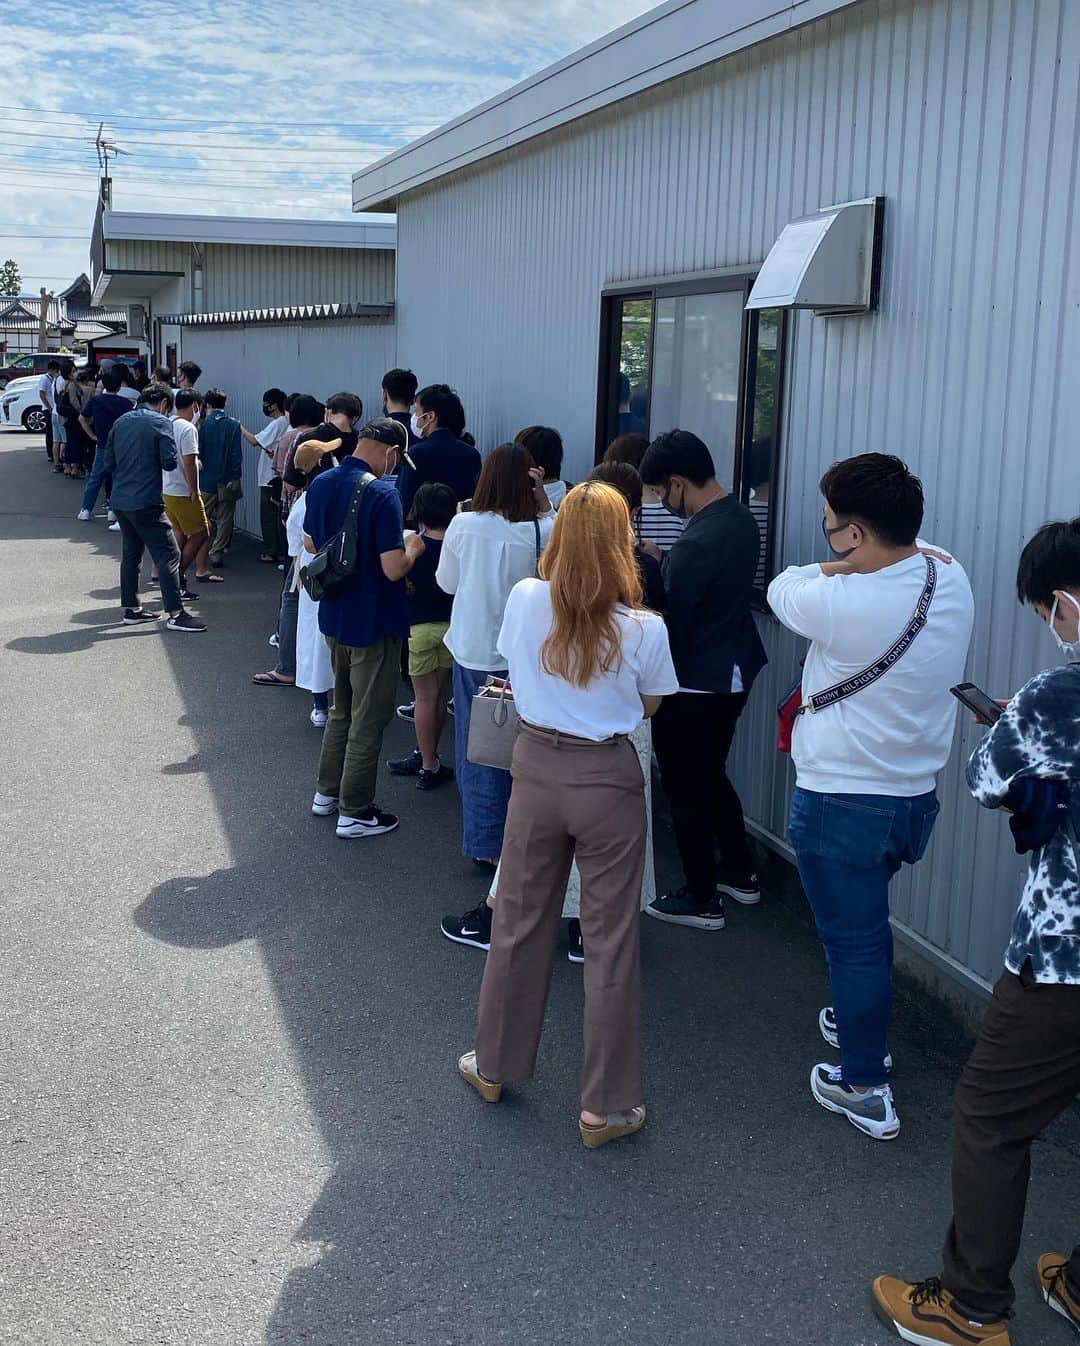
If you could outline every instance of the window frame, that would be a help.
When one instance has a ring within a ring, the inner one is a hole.
[[[734,271],[621,283],[602,288],[601,302],[594,462],[599,463],[613,435],[616,414],[621,327],[617,319],[623,302],[648,299],[654,307],[649,337],[649,411],[651,419],[656,326],[655,310],[658,299],[741,290],[744,300],[739,369],[739,404],[737,414],[732,492],[743,503],[748,505],[750,488],[747,467],[754,438],[754,405],[760,311],[744,309],[758,271],[741,268]],[[787,372],[788,311],[781,308],[777,334],[777,383],[770,431],[772,440],[770,501],[779,504],[777,472],[780,462],[780,431],[782,426]],[[773,577],[779,528],[778,510],[770,510],[764,557],[764,587],[754,590],[755,604],[766,611],[765,590]]]

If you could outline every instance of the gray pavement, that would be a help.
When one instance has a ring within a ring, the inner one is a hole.
[[[888,1339],[867,1308],[867,1285],[875,1272],[933,1273],[949,1211],[950,1092],[968,1043],[944,1013],[912,994],[902,995],[892,1046],[904,1132],[893,1145],[873,1144],[809,1099],[810,1065],[830,1056],[815,1028],[825,989],[822,959],[803,911],[775,898],[732,913],[726,932],[707,935],[645,922],[644,965],[649,1127],[638,1137],[593,1153],[581,1148],[575,1125],[582,994],[579,969],[558,961],[537,1079],[488,1108],[456,1078],[455,1056],[470,1045],[483,956],[442,940],[437,918],[478,901],[484,882],[459,853],[455,791],[420,797],[408,782],[386,782],[381,801],[403,815],[400,832],[359,847],[308,813],[318,744],[303,693],[252,687],[249,674],[270,665],[277,574],[243,551],[199,607],[211,630],[194,637],[118,625],[118,535],[75,521],[79,488],[47,471],[38,441],[0,435],[0,699],[4,770],[0,812],[4,880],[0,1136],[0,1341],[7,1343],[316,1343],[320,1346],[529,1346],[575,1340],[730,1346],[877,1346]],[[1014,1340],[1065,1345],[1071,1330],[1037,1303],[1030,1267],[1038,1251],[1075,1242],[1080,1174],[1080,1122],[1070,1115],[1036,1147]],[[407,749],[410,731],[395,721],[386,750]],[[670,848],[660,841],[660,875],[672,876]]]

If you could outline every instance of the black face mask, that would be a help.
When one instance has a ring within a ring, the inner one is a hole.
[[[670,480],[660,502],[667,510],[677,517],[683,519],[687,518],[687,513],[685,503],[685,488],[678,507],[671,504],[670,499],[672,486]]]
[[[831,539],[833,534],[840,532],[851,525],[839,525],[831,529],[829,529],[824,518],[822,520],[822,531],[830,550],[840,560],[847,559],[857,548],[857,544],[844,550],[839,550],[833,546]]]
[[[264,403],[262,409],[264,416],[271,416],[273,413],[273,408],[268,404]]]

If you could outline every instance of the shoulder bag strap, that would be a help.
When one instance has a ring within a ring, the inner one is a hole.
[[[539,576],[539,565],[542,552],[541,529],[540,531],[539,517],[534,517],[535,541],[535,572]]]
[[[358,530],[358,516],[362,497],[369,483],[376,479],[372,473],[362,473],[356,486],[347,512],[345,521],[338,535],[336,550],[339,562],[351,556],[355,556]]]
[[[868,667],[836,684],[803,700],[798,712],[811,714],[843,700],[880,679],[908,650],[926,624],[929,609],[936,589],[937,571],[933,558],[926,556],[927,577],[909,624],[890,648]]]

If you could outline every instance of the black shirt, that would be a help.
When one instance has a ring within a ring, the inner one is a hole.
[[[663,613],[665,608],[665,588],[660,562],[650,555],[638,543],[635,547],[635,556],[642,585],[644,605],[657,613]]]
[[[407,578],[410,616],[410,626],[433,622],[450,622],[453,598],[438,587],[435,576],[441,554],[442,540],[425,537],[425,550],[416,560]]]
[[[401,496],[403,515],[408,518],[416,492],[421,485],[431,482],[443,483],[451,488],[459,502],[469,499],[473,495],[482,464],[478,450],[458,439],[448,430],[438,429],[410,447],[409,453],[415,465],[415,472],[402,462],[396,481]]]
[[[682,689],[730,694],[733,668],[738,665],[744,690],[748,692],[755,677],[768,660],[752,614],[751,601],[760,552],[759,530],[751,511],[730,493],[706,506],[689,519],[681,536],[667,554],[663,566],[671,654]]]

